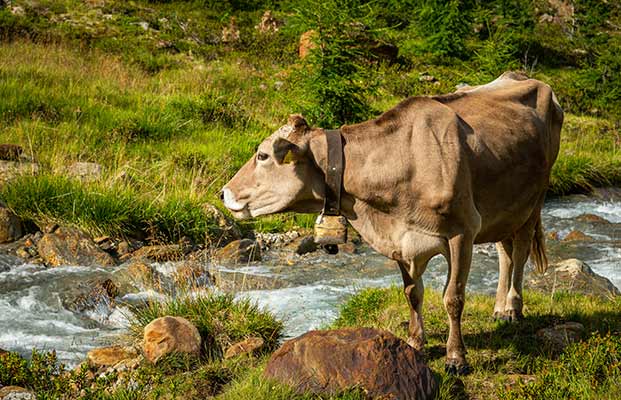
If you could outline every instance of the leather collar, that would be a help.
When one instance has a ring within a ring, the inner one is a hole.
[[[343,147],[341,131],[337,130],[324,130],[326,136],[327,148],[327,166],[325,176],[325,194],[324,205],[322,213],[325,215],[340,215],[341,198],[344,164]]]

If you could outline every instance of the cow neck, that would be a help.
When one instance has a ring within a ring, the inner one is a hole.
[[[340,130],[324,130],[326,141],[326,159],[325,180],[324,204],[322,214],[337,216],[341,214],[341,195],[343,183],[344,160],[342,135]]]

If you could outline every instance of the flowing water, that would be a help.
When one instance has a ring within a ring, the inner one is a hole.
[[[55,349],[60,359],[70,365],[78,363],[89,349],[108,343],[126,327],[128,309],[120,304],[162,295],[144,288],[125,294],[116,305],[107,303],[98,304],[86,311],[72,312],[67,304],[81,282],[111,278],[113,281],[123,275],[125,265],[111,268],[71,266],[47,269],[41,266],[26,264],[13,257],[0,255],[0,348],[19,352],[27,356],[33,348],[48,350]],[[364,287],[384,287],[401,283],[400,274],[395,264],[364,245],[358,254],[340,254],[332,256],[318,252],[303,256],[284,256],[276,252],[267,255],[263,261],[240,267],[224,265],[211,265],[210,269],[245,277],[246,281],[261,280],[268,289],[256,290],[244,290],[244,283],[238,295],[249,297],[286,320],[286,336],[296,336],[308,330],[328,325],[337,315],[339,305],[351,294]],[[552,261],[568,258],[578,258],[588,263],[595,272],[609,278],[617,287],[621,287],[621,201],[609,202],[583,196],[574,196],[547,202],[543,214],[544,225],[547,232],[556,231],[561,239],[575,228],[590,236],[595,240],[574,242],[548,241],[548,252]],[[497,281],[497,256],[493,245],[476,246],[467,290],[493,294]],[[425,286],[441,290],[445,282],[447,266],[442,257],[432,259],[424,275]],[[169,275],[176,268],[174,263],[154,264],[160,274]],[[586,213],[594,214],[607,219],[611,223],[589,222],[579,217]]]

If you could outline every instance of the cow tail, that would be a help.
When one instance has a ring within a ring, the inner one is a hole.
[[[548,260],[546,254],[545,243],[545,239],[541,219],[540,215],[536,222],[534,236],[531,244],[531,248],[530,252],[531,260],[535,265],[536,271],[541,274],[545,273],[548,267]]]

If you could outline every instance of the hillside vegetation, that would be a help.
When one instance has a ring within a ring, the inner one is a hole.
[[[621,183],[621,52],[621,4],[611,1],[454,1],[425,0],[327,1],[223,1],[11,0],[0,9],[0,142],[18,144],[42,167],[37,177],[24,176],[0,188],[0,196],[17,214],[40,225],[51,222],[76,225],[92,233],[150,238],[159,241],[175,241],[185,236],[200,244],[218,238],[218,223],[201,207],[205,202],[218,205],[217,192],[254,151],[261,140],[284,123],[290,113],[303,112],[314,125],[330,128],[375,117],[407,96],[452,92],[458,84],[485,84],[506,70],[521,70],[552,85],[567,114],[561,153],[552,175],[551,192],[557,194],[588,191],[593,186]],[[64,170],[75,161],[91,161],[104,165],[104,178],[91,184],[68,179]],[[245,228],[278,230],[309,225],[311,217],[278,216],[256,220]],[[314,47],[305,59],[298,58],[299,37],[311,29]],[[271,10],[271,19],[260,23],[266,10]]]

